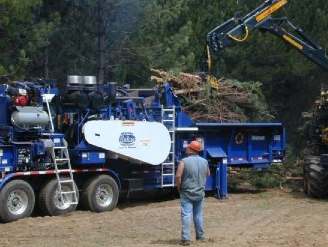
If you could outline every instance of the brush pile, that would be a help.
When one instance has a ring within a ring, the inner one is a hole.
[[[267,104],[264,96],[262,92],[262,84],[258,82],[240,82],[236,80],[222,78],[218,79],[212,76],[208,76],[205,74],[195,74],[183,73],[175,74],[160,70],[152,69],[152,75],[151,79],[158,84],[169,83],[173,86],[176,95],[181,98],[184,110],[196,121],[223,122],[232,122],[257,121],[271,120],[273,117],[269,113]]]

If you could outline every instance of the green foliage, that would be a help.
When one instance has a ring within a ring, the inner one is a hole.
[[[206,34],[215,27],[234,16],[235,11],[246,13],[260,4],[260,0],[236,1],[163,0],[6,0],[0,0],[0,75],[8,74],[15,78],[30,77],[50,77],[64,80],[67,74],[96,74],[99,66],[98,26],[103,24],[104,47],[101,52],[104,56],[105,79],[131,82],[135,86],[148,84],[151,67],[160,68],[177,72],[182,71],[189,72],[206,71],[206,57],[205,52]],[[225,50],[213,70],[214,74],[245,81],[261,81],[264,95],[256,89],[259,85],[247,84],[255,90],[253,104],[259,108],[263,107],[263,112],[267,107],[280,120],[284,122],[290,135],[289,140],[298,145],[299,141],[295,126],[301,125],[301,112],[308,110],[319,93],[320,85],[327,80],[327,75],[279,39],[269,34],[254,31],[246,42],[234,46]],[[289,1],[286,10],[281,11],[281,15],[286,15],[297,24],[324,47],[328,47],[328,1],[320,0],[304,0],[302,1]],[[253,120],[261,118],[262,114],[254,114]],[[265,96],[268,100],[268,104],[261,105]],[[98,11],[101,4],[101,15]]]
[[[302,181],[297,181],[288,180],[288,178],[297,177],[302,177],[303,175],[302,160],[298,157],[297,153],[299,152],[295,151],[295,147],[288,145],[284,164],[275,164],[271,166],[268,170],[261,172],[253,172],[249,173],[246,177],[250,183],[258,188],[272,188],[280,186],[298,190],[302,185]]]
[[[142,18],[140,22],[140,28],[137,34],[137,40],[139,51],[143,53],[148,61],[151,67],[158,67],[167,70],[186,71],[188,72],[198,70],[204,65],[205,59],[204,55],[205,47],[206,34],[210,29],[233,13],[231,10],[233,6],[236,7],[235,1],[217,1],[209,3],[205,1],[183,0],[173,1],[155,0],[153,1],[145,1],[145,10]]]
[[[43,22],[37,19],[37,15],[35,13],[41,8],[42,0],[0,0],[0,54],[1,52],[0,61],[0,75],[9,75],[14,78],[22,78],[27,74],[28,66],[32,65],[38,58],[44,47],[50,45],[47,41],[49,33],[53,30],[55,24],[51,22]]]
[[[234,16],[235,11],[246,13],[260,4],[261,0],[233,1],[165,0],[0,0],[0,75],[8,75],[15,79],[22,79],[26,77],[48,77],[65,80],[67,74],[86,74],[95,75],[99,69],[99,52],[104,55],[104,63],[105,79],[131,83],[133,87],[150,85],[150,68],[159,68],[176,73],[182,71],[189,72],[206,71],[206,36],[209,31]],[[212,72],[218,77],[234,78],[245,83],[235,81],[236,85],[251,93],[251,101],[248,108],[243,108],[233,105],[235,113],[246,114],[251,121],[271,120],[271,114],[284,123],[288,133],[289,149],[284,167],[274,167],[264,174],[256,174],[251,179],[252,183],[261,187],[272,187],[284,182],[283,176],[298,176],[301,172],[297,156],[305,139],[297,131],[297,127],[302,125],[301,113],[310,109],[314,99],[318,96],[321,84],[327,84],[327,75],[314,65],[276,37],[269,34],[253,31],[246,42],[226,49],[216,63]],[[328,47],[328,1],[324,0],[289,1],[288,7],[279,15],[286,15],[323,47]],[[100,52],[98,41],[100,32],[104,38],[104,46]]]
[[[266,171],[256,172],[254,172],[254,171],[250,173],[250,183],[257,188],[274,188],[278,187],[281,183],[282,177],[278,174],[276,172],[277,168],[273,167]]]
[[[270,110],[265,96],[263,93],[263,87],[262,83],[258,82],[250,81],[246,82],[242,82],[235,80],[230,80],[232,84],[243,89],[243,91],[247,92],[249,96],[249,104],[247,105],[242,105],[241,109],[244,113],[244,114],[248,116],[250,122],[251,121],[268,121],[274,119],[274,118],[275,117],[270,114]]]
[[[240,169],[235,172],[230,174],[229,181],[229,185],[232,190],[244,189],[248,189],[252,188],[261,189],[276,188],[285,185],[285,178],[286,174],[284,172],[284,165],[280,164],[274,164],[269,168],[265,170],[259,171],[252,169]]]
[[[145,8],[142,21],[140,24],[140,29],[136,37],[138,45],[139,52],[144,54],[151,67],[157,67],[176,70],[186,70],[195,64],[193,52],[187,49],[190,45],[190,39],[192,35],[192,23],[185,18],[185,1],[180,0],[178,1],[152,1],[144,5]]]

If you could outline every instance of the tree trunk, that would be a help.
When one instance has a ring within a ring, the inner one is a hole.
[[[105,30],[104,9],[105,0],[98,0],[97,3],[97,33],[98,49],[97,70],[98,83],[103,83],[105,78],[105,38],[106,40],[105,34],[106,34]]]
[[[45,49],[45,53],[44,68],[44,75],[45,79],[49,79],[49,65],[48,67],[49,63],[49,52],[48,45]]]

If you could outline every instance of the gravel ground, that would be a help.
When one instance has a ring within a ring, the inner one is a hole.
[[[60,217],[33,217],[7,224],[0,224],[0,246],[31,246],[35,247],[44,246],[54,247],[63,246],[95,247],[100,246],[173,246],[179,244],[180,230],[179,203],[177,199],[166,198],[165,200],[147,200],[121,203],[115,211],[98,214],[85,211],[79,211]],[[320,201],[307,198],[300,193],[287,193],[277,190],[255,193],[239,193],[231,194],[229,200],[219,201],[212,197],[206,198],[205,219],[207,241],[200,243],[193,241],[192,246],[219,246],[258,247],[284,246],[292,247],[297,246],[328,247],[328,201]]]

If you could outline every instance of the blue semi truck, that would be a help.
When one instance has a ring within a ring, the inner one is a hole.
[[[206,191],[216,191],[219,198],[227,197],[227,179],[228,167],[247,167],[260,169],[267,168],[273,163],[282,161],[285,150],[285,132],[281,123],[212,123],[194,122],[182,109],[180,101],[169,84],[150,89],[127,89],[118,87],[116,83],[98,84],[94,77],[69,76],[66,85],[58,85],[52,81],[24,82],[15,82],[0,85],[0,173],[0,218],[4,223],[30,216],[36,207],[44,215],[60,215],[75,210],[78,204],[94,212],[109,211],[116,207],[120,195],[135,191],[174,188],[175,184],[174,180],[176,167],[180,159],[185,156],[185,146],[192,140],[201,141],[203,148],[201,155],[209,160],[211,175],[207,180]]]

